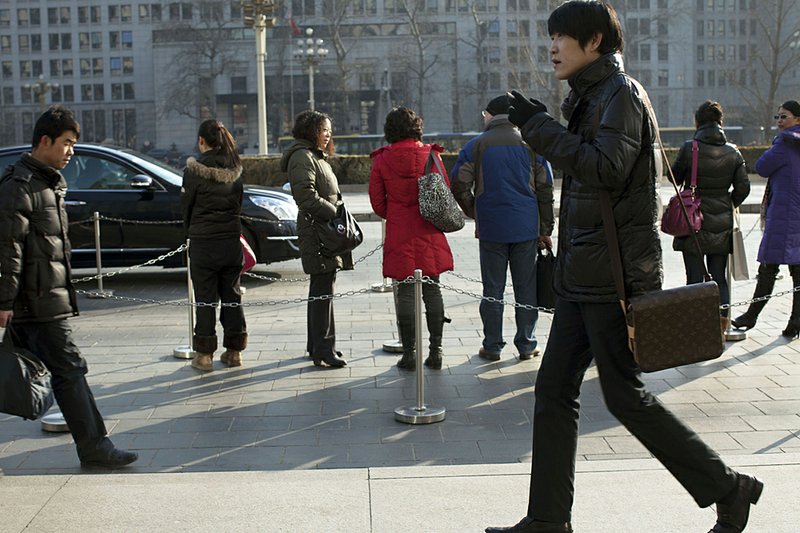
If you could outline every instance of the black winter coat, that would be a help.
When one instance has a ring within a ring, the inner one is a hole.
[[[213,240],[228,238],[238,238],[242,231],[240,216],[242,207],[243,185],[240,179],[242,167],[226,168],[224,158],[212,151],[202,154],[199,159],[189,158],[184,172],[181,199],[184,226],[190,239]]]
[[[697,193],[700,197],[703,220],[698,238],[703,254],[730,254],[732,249],[733,206],[738,207],[749,195],[750,185],[744,160],[737,147],[727,141],[722,127],[714,121],[700,125],[693,138],[698,142]],[[692,140],[683,143],[672,169],[678,184],[688,187],[691,181],[692,149]],[[687,237],[676,237],[673,241],[673,250],[697,254],[697,249],[694,240]]]
[[[78,315],[78,311],[69,262],[70,246],[67,235],[68,224],[64,203],[67,187],[63,176],[56,170],[37,161],[25,153],[19,161],[5,171],[0,182],[0,309],[14,311],[13,322],[44,322]]]
[[[546,112],[537,113],[522,128],[523,137],[534,150],[564,172],[560,205],[558,247],[554,287],[559,296],[571,301],[605,303],[618,301],[604,229],[598,193],[603,189],[610,194],[619,241],[626,292],[629,297],[660,289],[663,277],[661,245],[657,224],[657,185],[653,144],[657,127],[647,94],[640,84],[624,73],[620,55],[607,54],[588,65],[569,80],[571,91],[562,109],[569,121],[567,129]]]

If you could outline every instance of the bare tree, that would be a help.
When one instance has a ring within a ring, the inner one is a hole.
[[[349,82],[353,69],[353,64],[348,61],[348,56],[359,41],[359,36],[352,33],[352,27],[344,24],[347,19],[348,12],[353,4],[354,0],[326,0],[323,4],[323,16],[328,22],[328,28],[330,43],[335,53],[336,62],[339,75],[336,80],[339,89],[337,93],[341,101],[341,113],[336,114],[336,123],[342,125],[343,131],[349,133],[351,129],[351,121],[353,116],[359,116],[350,111],[350,103],[351,93],[349,89]]]
[[[778,96],[785,76],[800,64],[800,28],[796,14],[800,3],[796,0],[776,0],[771,2],[760,2],[756,5],[751,4],[750,19],[754,21],[758,28],[758,33],[754,37],[745,64],[738,69],[729,69],[726,73],[726,81],[735,87],[749,109],[751,116],[746,117],[747,122],[754,124],[764,124],[767,128],[772,124],[765,118],[771,116],[778,103]]]
[[[409,31],[413,41],[416,54],[416,61],[408,62],[408,70],[415,76],[417,84],[417,97],[415,107],[419,116],[424,116],[425,79],[438,61],[438,55],[434,55],[432,59],[427,59],[426,53],[431,41],[424,38],[427,23],[421,20],[421,12],[424,7],[424,0],[400,0],[400,4],[407,19]]]
[[[206,111],[212,116],[216,116],[216,80],[237,63],[236,47],[232,46],[230,31],[225,20],[203,22],[202,28],[183,25],[171,28],[172,42],[181,49],[173,56],[167,67],[168,79],[164,85],[165,91],[160,115],[165,116],[173,113],[195,119],[199,118]]]

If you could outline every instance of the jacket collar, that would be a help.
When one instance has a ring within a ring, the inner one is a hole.
[[[715,145],[723,145],[727,143],[727,139],[723,129],[718,123],[712,121],[701,124],[697,129],[694,136],[695,139],[706,144]]]
[[[624,63],[621,55],[617,53],[611,53],[602,56],[585,67],[567,81],[577,97],[583,96],[590,89],[613,74],[619,72],[624,72]]]
[[[500,114],[502,115],[497,115],[492,118],[486,125],[484,131],[488,131],[488,130],[507,125],[512,125],[508,118],[508,114]]]
[[[46,181],[46,182],[50,187],[54,187],[65,181],[62,175],[58,170],[43,163],[31,156],[31,154],[26,152],[22,155],[21,160],[24,165],[35,174]]]
[[[227,168],[214,166],[210,166],[204,163],[203,159],[199,160],[191,157],[187,161],[187,168],[200,177],[206,179],[222,183],[233,183],[239,178],[242,172],[242,167],[238,166],[234,168]]]

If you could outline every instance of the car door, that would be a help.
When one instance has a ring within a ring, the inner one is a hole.
[[[120,159],[114,159],[104,153],[78,152],[64,171],[69,186],[66,204],[71,222],[91,218],[95,211],[101,215],[100,236],[103,266],[135,265],[178,247],[183,242],[183,232],[180,222],[179,189],[173,186],[168,187],[154,176]],[[73,248],[73,265],[94,264],[95,241],[93,224],[72,224],[69,229]],[[134,177],[147,175],[152,181],[150,187],[133,187]]]

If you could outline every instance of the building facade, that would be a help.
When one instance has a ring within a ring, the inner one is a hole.
[[[147,146],[192,151],[198,122],[211,115],[220,118],[234,133],[242,146],[252,150],[258,137],[256,64],[254,32],[244,27],[241,1],[169,2],[121,2],[117,0],[0,0],[0,145],[28,142],[35,118],[50,103],[61,102],[78,112],[83,140],[140,148]],[[555,112],[568,87],[551,75],[547,18],[558,2],[551,0],[288,0],[275,6],[276,26],[267,30],[266,86],[268,135],[273,152],[278,138],[290,133],[293,115],[306,108],[309,100],[308,66],[294,54],[308,26],[330,52],[316,67],[314,94],[316,108],[333,116],[335,134],[381,133],[384,114],[394,105],[409,105],[424,115],[426,132],[471,131],[481,128],[480,110],[490,98],[514,87],[543,101]],[[647,87],[662,127],[693,126],[693,112],[704,99],[717,99],[725,106],[728,125],[740,125],[768,136],[774,104],[789,98],[799,98],[795,56],[800,57],[796,0],[620,0],[616,3],[625,31],[627,69]],[[739,142],[761,141],[749,134]]]

